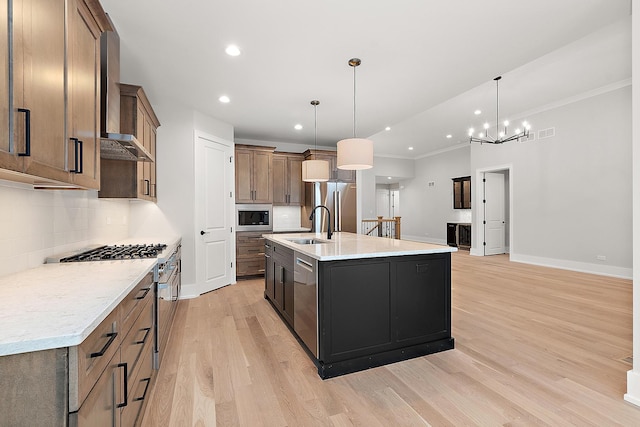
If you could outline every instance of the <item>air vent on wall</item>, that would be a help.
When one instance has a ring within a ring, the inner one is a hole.
[[[549,128],[541,130],[538,131],[538,139],[541,139],[553,137],[555,136],[555,127],[550,127],[552,128]]]

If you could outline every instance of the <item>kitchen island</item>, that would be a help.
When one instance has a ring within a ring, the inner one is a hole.
[[[270,302],[305,348],[317,367],[319,376],[324,379],[453,348],[454,340],[451,336],[451,293],[450,254],[458,249],[451,247],[340,232],[328,240],[326,234],[315,233],[265,234],[266,244],[265,298]]]

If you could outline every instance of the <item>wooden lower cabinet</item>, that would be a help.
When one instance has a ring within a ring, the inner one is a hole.
[[[282,316],[285,321],[292,327],[294,326],[294,252],[290,249],[272,242],[268,241],[267,245],[271,245],[269,257],[265,259],[267,263],[266,269],[267,273],[265,277],[265,297],[269,299],[274,306]]]
[[[318,318],[319,354],[317,362],[319,376],[327,378],[453,348],[455,343],[451,335],[451,298],[450,253],[375,258],[318,262]]]
[[[264,275],[265,271],[265,240],[262,236],[263,232],[236,232],[236,276],[239,277]]]
[[[154,297],[152,275],[150,272],[80,345],[76,346],[18,354],[0,357],[0,376],[2,383],[0,390],[0,427],[41,426],[102,427],[129,427],[139,425],[154,377],[152,363],[153,357]]]
[[[119,405],[124,403],[122,394],[123,384],[123,372],[124,366],[120,364],[120,352],[118,351],[109,362],[107,368],[102,374],[80,409],[75,413],[69,414],[69,425],[73,427],[78,426],[122,426],[121,421]]]

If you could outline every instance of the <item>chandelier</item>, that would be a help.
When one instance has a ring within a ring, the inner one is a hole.
[[[470,143],[474,142],[494,144],[500,144],[516,140],[517,141],[523,138],[528,138],[530,128],[530,124],[525,121],[522,124],[522,128],[515,129],[515,133],[509,136],[508,130],[509,122],[507,119],[503,123],[503,130],[499,132],[499,80],[503,77],[499,76],[493,79],[496,83],[496,129],[497,135],[493,138],[489,133],[490,124],[487,121],[484,125],[484,132],[479,132],[477,136],[474,136],[474,129],[470,127],[468,134],[470,138]]]

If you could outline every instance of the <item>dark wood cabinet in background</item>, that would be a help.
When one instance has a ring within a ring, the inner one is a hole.
[[[273,182],[273,205],[290,205],[299,206],[304,204],[304,183],[302,180],[302,163],[305,157],[301,154],[289,153],[274,153],[272,162]]]
[[[273,197],[272,191],[273,181],[272,163],[274,147],[268,147],[254,146],[235,144],[235,187],[236,191],[235,198],[236,203],[257,203],[268,204],[272,203]]]
[[[463,177],[453,178],[453,209],[471,209],[471,176]]]
[[[236,276],[240,277],[262,275],[265,271],[265,240],[262,236],[263,232],[236,232]]]
[[[471,223],[447,223],[447,245],[464,249],[469,249],[471,246]]]

